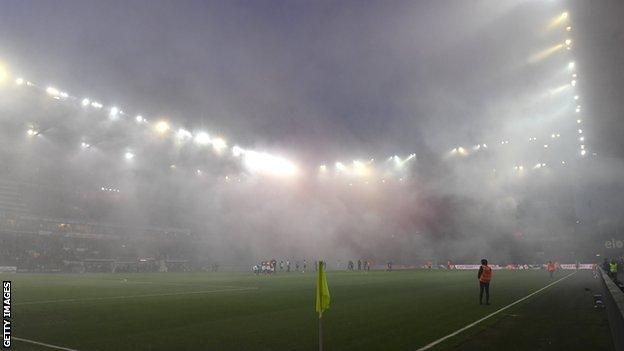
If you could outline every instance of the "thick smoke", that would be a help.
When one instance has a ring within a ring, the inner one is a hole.
[[[83,94],[152,118],[167,117],[173,124],[220,134],[246,148],[278,153],[298,161],[302,173],[292,180],[253,175],[234,158],[163,139],[129,121],[112,121],[104,114],[51,100],[43,95],[11,89],[0,98],[2,133],[2,177],[23,181],[26,200],[38,215],[122,224],[130,227],[186,228],[202,242],[194,248],[197,255],[221,262],[249,262],[272,257],[343,260],[358,258],[414,264],[430,261],[470,262],[486,256],[497,262],[541,262],[550,258],[562,260],[587,259],[595,255],[595,246],[587,237],[598,223],[609,232],[621,227],[620,213],[607,210],[622,205],[618,197],[603,188],[622,190],[622,165],[618,159],[593,157],[579,160],[576,126],[570,119],[572,91],[555,89],[569,81],[568,56],[559,55],[537,62],[529,58],[561,39],[561,32],[548,31],[548,22],[562,10],[555,5],[513,0],[492,7],[492,2],[424,2],[396,1],[363,5],[358,2],[273,3],[272,7],[249,3],[223,2],[163,3],[156,7],[152,2],[108,3],[67,1],[53,4],[24,2],[12,4],[11,16],[0,15],[4,57],[26,76],[45,84],[54,81],[75,94]],[[416,153],[417,159],[388,176],[360,179],[318,176],[318,165],[372,158],[381,170],[388,156]],[[25,138],[25,130],[33,125],[43,132],[38,138]],[[465,158],[450,152],[461,145],[470,152]],[[100,187],[120,189],[119,194],[101,194]],[[122,155],[130,149],[137,157],[126,163]],[[92,146],[87,154],[78,146],[86,139]],[[539,146],[528,143],[529,137],[539,137]],[[561,134],[561,140],[550,140],[551,133]]]

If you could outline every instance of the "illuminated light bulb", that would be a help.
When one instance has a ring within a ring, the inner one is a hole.
[[[170,128],[169,122],[162,120],[158,122],[157,122],[154,128],[157,133],[162,134],[166,133]]]
[[[573,69],[575,66],[575,62],[571,61],[573,62],[569,62],[568,64],[568,68],[570,69]]]
[[[205,132],[200,132],[195,135],[194,142],[199,145],[205,145],[209,143],[210,143],[210,136]]]
[[[577,124],[579,124],[581,123],[581,119],[577,119],[576,123],[577,121]]]
[[[544,148],[548,148],[548,144],[544,144],[543,148],[544,146]]]
[[[567,163],[565,161],[561,161],[561,164],[564,165]]]
[[[583,133],[583,130],[582,129],[578,129],[578,133],[581,134]]]
[[[557,136],[555,134],[551,134],[551,138],[555,138]]]
[[[100,109],[104,106],[101,103],[97,102],[93,102],[92,101],[91,106],[98,109]]]
[[[572,87],[576,86],[577,82],[576,80],[572,80],[571,82],[571,86],[574,86]]]
[[[581,150],[581,155],[584,156],[586,155],[586,150]]]
[[[59,90],[51,86],[50,86],[46,88],[46,93],[52,96],[58,96],[60,92],[59,91]]]
[[[341,162],[336,162],[335,165],[336,170],[340,171],[344,171],[346,168],[346,166]]]
[[[244,157],[244,164],[247,169],[252,172],[280,177],[288,177],[297,175],[298,169],[296,165],[284,158],[262,152],[250,151],[246,151]]]
[[[22,78],[17,78],[15,81],[15,82],[17,85],[21,85],[24,84],[24,79]]]
[[[577,96],[576,94],[574,97],[574,100],[578,100],[579,98],[578,94]]]
[[[177,139],[182,141],[184,140],[191,139],[192,137],[192,135],[189,131],[182,128],[181,128],[177,131],[176,135]]]
[[[581,150],[582,149],[585,149],[585,145],[581,144],[583,145],[580,145]]]
[[[223,149],[227,147],[227,144],[225,140],[219,137],[212,139],[211,144],[212,142],[213,149],[218,152],[222,151]]]
[[[135,119],[137,123],[141,123],[145,121],[143,117],[141,115],[137,115],[135,118]]]
[[[325,172],[327,170],[327,166],[323,164],[324,165],[322,165],[319,167],[320,171]]]
[[[565,42],[566,45],[568,46],[572,44],[572,40],[570,39],[566,39]]]
[[[86,106],[90,105],[90,100],[87,98],[83,98],[81,102],[82,106]]]
[[[127,160],[131,160],[133,159],[135,155],[131,152],[127,152],[124,154],[124,158]]]
[[[201,175],[202,173],[202,171],[198,169],[199,170],[196,170],[197,175]]]
[[[572,27],[571,26],[567,26],[566,29],[566,31],[570,32],[572,29]]]
[[[109,112],[109,116],[112,117],[117,117],[118,113],[119,115],[119,110],[118,108],[113,106],[113,107],[110,108]]]
[[[577,76],[577,73],[573,73],[575,74],[572,74],[572,78],[577,78],[578,74]]]
[[[581,136],[579,139],[579,141],[584,141],[585,139],[585,137]]]
[[[567,13],[569,12],[564,12],[561,14],[561,18],[562,20],[567,19],[569,14]]]

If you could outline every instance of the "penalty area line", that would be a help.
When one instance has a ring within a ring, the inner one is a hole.
[[[44,301],[29,301],[18,303],[14,303],[15,306],[20,305],[30,305],[54,303],[67,302],[79,302],[96,301],[107,300],[128,299],[150,297],[178,296],[181,295],[207,294],[214,293],[226,292],[243,291],[258,290],[258,287],[242,287],[240,288],[236,288],[212,290],[196,291],[186,292],[168,293],[154,294],[132,295],[115,296],[105,297],[82,298],[72,299],[42,300]]]
[[[417,351],[422,351],[427,350],[437,345],[450,338],[459,334],[464,331],[497,314],[519,303],[528,299],[544,290],[577,273],[576,271],[575,271],[543,287],[524,297],[519,299],[514,302],[491,313],[482,318],[455,331],[422,347],[417,349]]]
[[[12,337],[12,339],[19,341],[36,345],[46,347],[52,349],[67,351],[80,351],[78,350],[69,348],[40,342],[28,339],[20,338],[16,337]]]

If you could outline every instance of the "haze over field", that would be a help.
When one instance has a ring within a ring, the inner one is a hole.
[[[624,86],[624,29],[621,21],[624,5],[614,0],[595,3],[580,1],[430,1],[226,1],[116,1],[8,1],[0,13],[0,58],[4,75],[0,96],[0,177],[38,185],[30,189],[26,197],[35,212],[44,216],[130,225],[188,229],[203,240],[196,252],[223,262],[254,262],[260,258],[283,257],[341,259],[359,258],[414,264],[433,259],[472,263],[485,256],[496,262],[528,262],[590,260],[603,253],[604,238],[621,237],[624,187],[624,123],[620,92]]]

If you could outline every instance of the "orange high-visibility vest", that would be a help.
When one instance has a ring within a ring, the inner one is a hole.
[[[551,272],[555,271],[555,265],[554,263],[549,263],[551,264],[548,264],[547,269],[550,273]]]
[[[491,281],[492,275],[492,268],[486,265],[482,265],[481,268],[483,268],[479,281],[482,283],[488,283]]]

